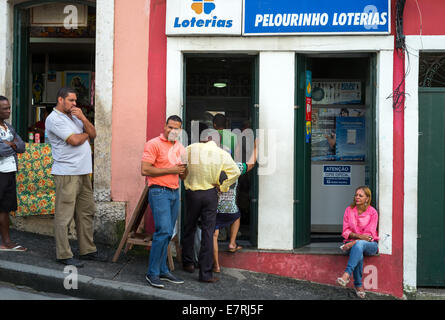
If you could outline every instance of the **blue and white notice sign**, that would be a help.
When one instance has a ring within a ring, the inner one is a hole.
[[[243,35],[264,35],[307,34],[390,34],[390,0],[272,0],[244,0],[243,23]]]
[[[323,185],[351,185],[351,165],[323,165]]]

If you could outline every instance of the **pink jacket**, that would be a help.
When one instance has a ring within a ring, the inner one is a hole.
[[[375,208],[370,206],[360,215],[358,215],[357,208],[355,207],[351,209],[349,205],[345,211],[343,221],[343,230],[342,235],[345,239],[345,241],[349,240],[349,236],[351,232],[359,234],[370,235],[373,237],[373,241],[379,240],[377,231],[378,219],[378,214]]]

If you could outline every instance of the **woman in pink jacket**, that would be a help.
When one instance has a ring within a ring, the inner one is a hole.
[[[371,190],[365,186],[357,187],[353,202],[350,206],[346,208],[343,220],[343,229],[344,245],[340,247],[344,252],[349,252],[349,259],[345,271],[341,277],[337,278],[337,283],[344,287],[350,282],[350,276],[353,275],[357,295],[361,298],[365,298],[365,292],[362,283],[363,261],[364,255],[375,255],[378,251],[378,236],[377,232],[378,218],[378,214],[375,208],[370,205],[371,199]]]

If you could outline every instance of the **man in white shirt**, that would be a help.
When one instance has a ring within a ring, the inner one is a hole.
[[[55,219],[55,230],[56,252],[57,261],[66,265],[73,265],[77,267],[82,267],[83,263],[73,257],[68,238],[68,227],[71,220],[75,218],[80,260],[95,260],[104,261],[104,258],[99,256],[93,240],[93,221],[95,210],[91,178],[92,168],[92,155],[89,140],[96,138],[96,131],[93,125],[76,105],[77,96],[76,91],[70,88],[61,88],[57,96],[57,104],[53,111],[46,120],[45,125],[54,160],[51,173],[54,177],[56,188]]]
[[[26,251],[26,248],[16,244],[11,241],[9,231],[9,212],[17,210],[16,178],[16,174],[18,166],[18,162],[17,153],[21,153],[25,152],[25,144],[20,137],[14,130],[12,126],[4,120],[9,119],[11,112],[11,107],[7,98],[0,95],[0,232],[2,240],[2,244],[0,247],[0,251]]]

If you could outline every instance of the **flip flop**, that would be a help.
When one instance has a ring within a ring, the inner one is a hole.
[[[219,268],[213,267],[212,272],[216,273],[220,273],[221,272],[221,268]]]
[[[18,245],[12,248],[0,248],[0,251],[10,251],[25,252],[27,249],[21,246],[22,245]]]
[[[341,278],[337,278],[337,283],[342,286],[345,287],[346,287],[346,286],[349,282],[349,280],[346,280],[346,282],[343,278],[339,277]]]
[[[238,246],[235,248],[228,248],[228,252],[233,253],[234,253],[242,249],[244,247],[240,246],[236,245]]]
[[[366,292],[364,291],[360,291],[356,290],[356,293],[359,298],[364,299],[366,296]]]

